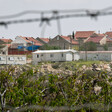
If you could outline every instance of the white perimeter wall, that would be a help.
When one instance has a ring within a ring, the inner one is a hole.
[[[79,60],[80,58],[80,57],[79,53],[75,53],[74,56],[74,60]]]
[[[0,64],[26,64],[26,55],[0,55]]]
[[[87,57],[87,60],[98,60],[111,61],[112,59],[112,54],[110,53],[87,53],[87,56],[86,54],[86,53],[80,53],[80,59],[86,60],[86,55]]]
[[[80,57],[79,53],[75,53],[75,54],[70,52],[68,53],[66,53],[66,61],[73,61],[81,59],[80,58]]]

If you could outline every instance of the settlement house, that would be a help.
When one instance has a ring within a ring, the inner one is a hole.
[[[32,37],[27,37],[17,36],[13,42],[11,44],[11,48],[16,48],[20,50],[24,49],[22,50],[34,51],[36,50],[41,46],[43,45],[38,41]]]
[[[107,36],[103,34],[97,34],[95,33],[92,35],[83,42],[87,43],[88,42],[93,42],[97,44],[95,45],[102,45],[106,44],[107,38]]]
[[[95,31],[76,31],[75,36],[75,41],[76,39],[79,43],[79,45],[82,45],[86,39],[90,37],[91,35],[95,33]]]
[[[78,42],[71,37],[67,36],[57,35],[57,36],[50,40],[48,43],[49,46],[56,46],[62,49],[69,49],[70,48],[71,49],[78,46]]]
[[[78,52],[75,50],[39,50],[37,51],[36,51],[32,53],[33,57],[33,64],[38,64],[38,62],[51,61],[55,62],[64,61],[70,61],[79,60],[80,57]]]
[[[7,54],[8,52],[8,48],[10,48],[12,40],[10,39],[3,38],[1,39],[0,40],[0,54]]]

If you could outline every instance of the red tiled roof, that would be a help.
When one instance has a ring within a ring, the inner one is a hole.
[[[107,42],[112,42],[112,39],[109,39],[107,36],[106,41]]]
[[[32,37],[25,37],[19,36],[22,38],[27,42],[30,43],[34,42],[33,43],[33,45],[37,45],[41,46],[42,44],[37,40]]]
[[[49,38],[39,38],[42,40],[46,42],[47,44],[49,42]]]
[[[2,45],[10,47],[12,45],[10,44],[4,44]]]
[[[76,40],[77,39],[80,38],[84,38],[85,39],[92,35],[92,34],[96,32],[94,31],[77,31],[75,35]]]
[[[61,36],[62,38],[71,43],[70,41],[73,41],[72,42],[72,44],[74,44],[78,45],[78,42],[72,39],[72,40],[71,39],[70,37],[65,36]]]
[[[35,42],[37,43],[34,43],[34,45],[41,46],[43,45],[39,42]]]
[[[5,39],[0,39],[2,41],[6,43],[11,43],[13,41],[11,39],[7,39],[3,38]]]
[[[105,37],[103,36],[98,36],[96,37],[91,37],[85,42],[91,42],[98,43]]]
[[[110,37],[112,37],[112,32],[106,32],[105,34],[109,36]]]
[[[25,37],[19,36],[22,38],[27,42],[30,43],[32,42],[29,40],[31,37]]]
[[[105,34],[98,34],[98,36],[105,36]]]

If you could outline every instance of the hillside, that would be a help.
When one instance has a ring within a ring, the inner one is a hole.
[[[20,112],[21,111],[27,112],[48,111],[61,111],[59,112],[66,111],[87,112],[101,112],[105,110],[111,111],[112,103],[112,74],[111,70],[112,64],[108,62],[86,62],[80,61],[82,62],[72,62],[50,63],[41,63],[37,66],[26,65],[22,66],[17,65],[15,66],[1,66],[0,69],[0,83],[1,87],[0,91],[1,99],[1,111],[5,111],[9,110],[9,112],[16,111]]]

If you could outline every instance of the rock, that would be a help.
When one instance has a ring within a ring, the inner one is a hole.
[[[96,95],[98,95],[101,91],[102,87],[98,86],[95,86],[94,89]]]
[[[82,68],[85,69],[86,69],[86,65],[83,65]]]
[[[110,72],[111,70],[110,66],[108,65],[110,64],[105,64],[104,67],[104,69]]]
[[[109,69],[110,68],[109,64],[105,64],[104,67],[104,69]]]
[[[97,71],[100,71],[102,69],[100,68],[96,68]]]

